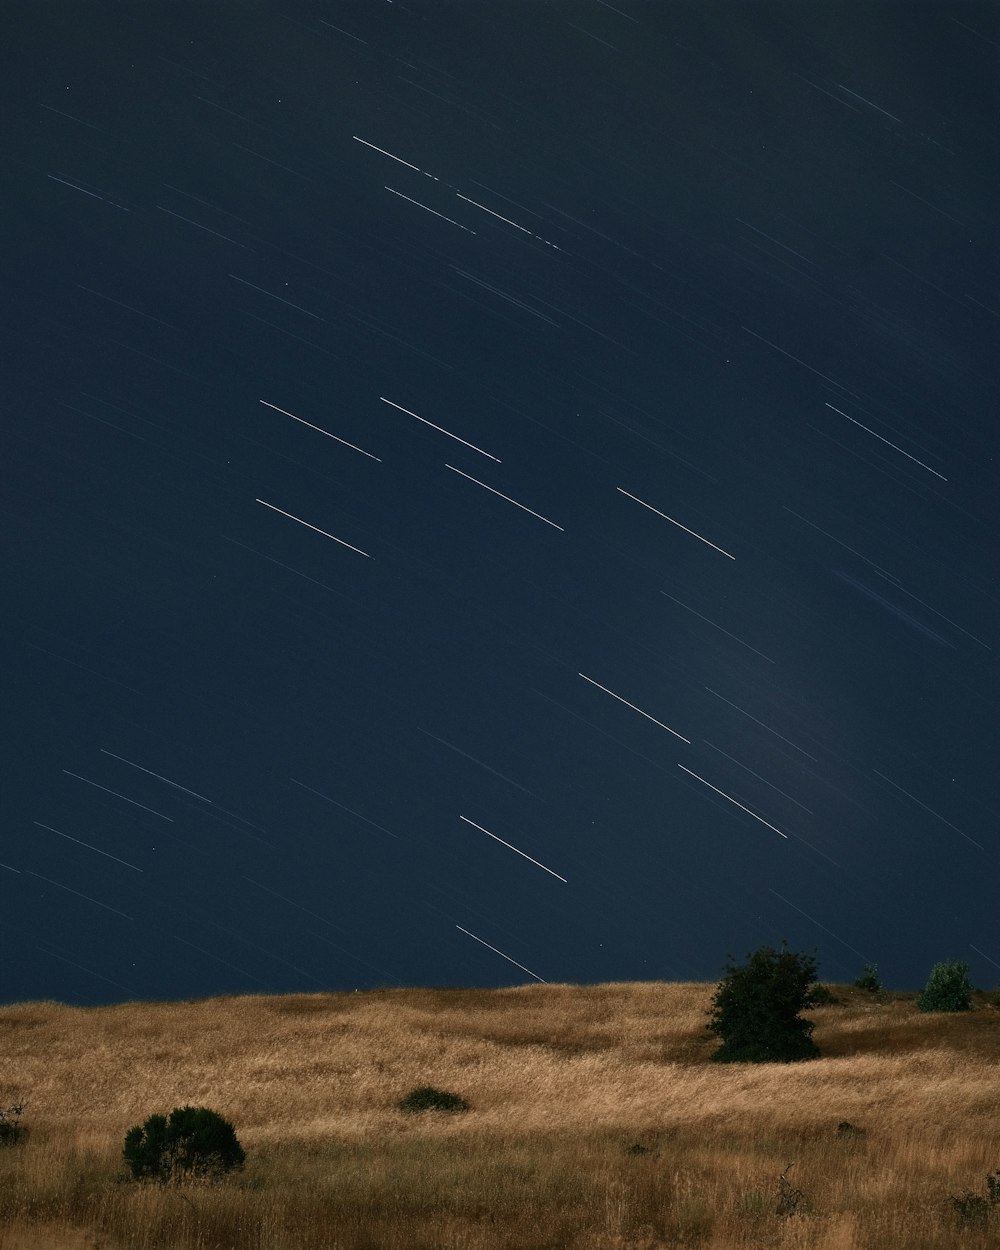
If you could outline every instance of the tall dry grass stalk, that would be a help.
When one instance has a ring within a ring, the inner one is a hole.
[[[27,1140],[0,1151],[0,1250],[641,1250],[696,1246],[706,1250],[980,1250],[1000,1244],[1000,1209],[986,1227],[958,1226],[949,1194],[985,1190],[985,1177],[1000,1168],[1000,1012],[978,994],[973,1013],[922,1016],[909,994],[883,997],[835,986],[840,1003],[811,1011],[821,1059],[794,1065],[715,1065],[708,1058],[718,1043],[704,1027],[714,985],[641,983],[592,986],[533,985],[503,990],[396,990],[76,1008],[46,1002],[0,1007],[0,1106],[24,1100]],[[145,1185],[122,1181],[122,1141],[129,1126],[184,1103],[209,1106],[231,1120],[248,1155],[245,1170],[213,1184]],[[414,1086],[429,1084],[463,1095],[472,1109],[457,1115],[401,1113],[395,1103]],[[803,1196],[786,1215],[778,1215],[779,1177],[790,1163],[787,1182]],[[837,1130],[843,1120],[864,1130],[862,1135]]]

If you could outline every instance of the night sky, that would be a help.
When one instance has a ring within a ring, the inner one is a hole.
[[[977,987],[1000,981],[997,680],[1000,7],[994,4],[763,3],[242,0],[238,3],[13,3],[4,14],[2,506],[4,715],[0,997],[80,1003],[416,985],[497,986],[532,981],[719,980],[726,959],[781,940],[818,956],[822,980],[853,981],[870,960],[890,987],[920,988],[937,959],[966,959]]]

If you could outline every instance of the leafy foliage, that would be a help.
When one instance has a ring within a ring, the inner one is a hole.
[[[876,964],[870,963],[866,963],[861,974],[853,984],[855,988],[872,992],[878,992],[883,988],[879,978]]]
[[[945,961],[934,964],[925,988],[917,1000],[917,1008],[923,1012],[950,1012],[967,1011],[972,1009],[971,995],[974,989],[968,977],[969,966],[966,961]]]
[[[415,1087],[398,1104],[400,1110],[407,1112],[417,1112],[427,1110],[435,1110],[453,1112],[468,1110],[469,1104],[461,1096],[429,1086]]]
[[[126,1134],[122,1155],[134,1179],[165,1182],[190,1177],[213,1177],[243,1166],[245,1154],[237,1139],[233,1126],[217,1113],[207,1108],[183,1107],[173,1109],[168,1118],[158,1114],[150,1115],[143,1126],[133,1126]]]
[[[792,952],[783,941],[781,951],[765,945],[749,955],[747,964],[738,966],[731,962],[726,965],[727,973],[716,992],[708,1028],[722,1039],[722,1046],[711,1056],[715,1062],[793,1062],[817,1057],[819,1052],[811,1036],[815,1024],[800,1017],[798,1012],[816,1004],[814,992],[810,987],[816,979],[816,958]]]

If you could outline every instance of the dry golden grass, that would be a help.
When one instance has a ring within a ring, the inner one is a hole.
[[[986,1191],[985,1177],[1000,1168],[1000,1012],[978,994],[975,1012],[952,1015],[921,1015],[911,994],[882,997],[834,986],[841,1003],[811,1011],[821,1059],[795,1065],[716,1065],[708,1058],[718,1042],[704,1027],[714,985],[638,983],[591,986],[534,985],[502,990],[401,990],[132,1004],[84,1010],[47,1002],[0,1007],[0,1106],[23,1100],[27,1139],[0,1152],[0,1250],[579,1250],[649,1250],[693,1246],[708,1250],[984,1250],[1000,1240],[1000,1209],[985,1229],[958,1226],[949,1194]],[[213,1184],[143,1185],[121,1181],[123,1137],[129,1126],[185,1103],[209,1106],[231,1120],[248,1155],[245,1170]],[[394,1106],[412,1087],[428,1084],[463,1095],[472,1107],[465,1113],[405,1115]],[[779,1174],[794,1161],[788,1180],[805,1196],[790,1216],[776,1213]],[[844,1119],[867,1130],[862,1137],[837,1132]]]

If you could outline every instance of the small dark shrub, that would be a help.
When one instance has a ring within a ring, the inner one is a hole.
[[[973,989],[968,975],[969,967],[966,961],[946,961],[934,964],[924,990],[917,998],[917,1008],[923,1012],[953,1012],[972,1010],[971,996]]]
[[[869,963],[867,963],[858,979],[853,983],[855,988],[872,992],[878,992],[883,988],[880,981],[877,970],[877,965]]]
[[[752,953],[745,965],[727,964],[727,974],[714,995],[710,1022],[706,1027],[722,1039],[722,1046],[710,1057],[717,1062],[792,1062],[817,1057],[819,1052],[811,1036],[815,1024],[797,1014],[814,1003],[811,985],[816,979],[816,958],[795,953],[784,942],[780,951],[765,946]]]
[[[187,1178],[211,1178],[243,1166],[245,1154],[230,1123],[211,1109],[186,1106],[172,1110],[168,1118],[158,1114],[150,1115],[143,1126],[134,1126],[126,1134],[123,1151],[124,1160],[136,1180],[177,1181]]]
[[[809,990],[809,1006],[819,1006],[836,1005],[841,1002],[827,986],[818,983]]]
[[[418,1112],[428,1110],[455,1112],[467,1110],[470,1106],[461,1096],[429,1086],[415,1087],[398,1104],[399,1109],[405,1112]]]
[[[779,1197],[776,1212],[780,1215],[790,1215],[797,1211],[799,1204],[803,1202],[804,1196],[801,1190],[793,1188],[787,1178],[787,1173],[794,1164],[788,1165],[779,1178]]]
[[[950,1199],[959,1223],[966,1226],[985,1226],[988,1222],[992,1211],[1000,1206],[1000,1170],[986,1177],[987,1197],[968,1191],[958,1196],[952,1195]]]
[[[837,1127],[837,1132],[840,1137],[845,1138],[854,1138],[866,1136],[866,1130],[856,1126],[850,1122],[845,1120],[839,1123]]]
[[[633,1156],[641,1156],[651,1153],[651,1148],[639,1143],[634,1143],[627,1147],[626,1153]]]
[[[27,1132],[26,1127],[20,1124],[20,1117],[23,1111],[24,1103],[17,1103],[5,1109],[0,1109],[0,1145],[14,1145],[24,1137]]]

